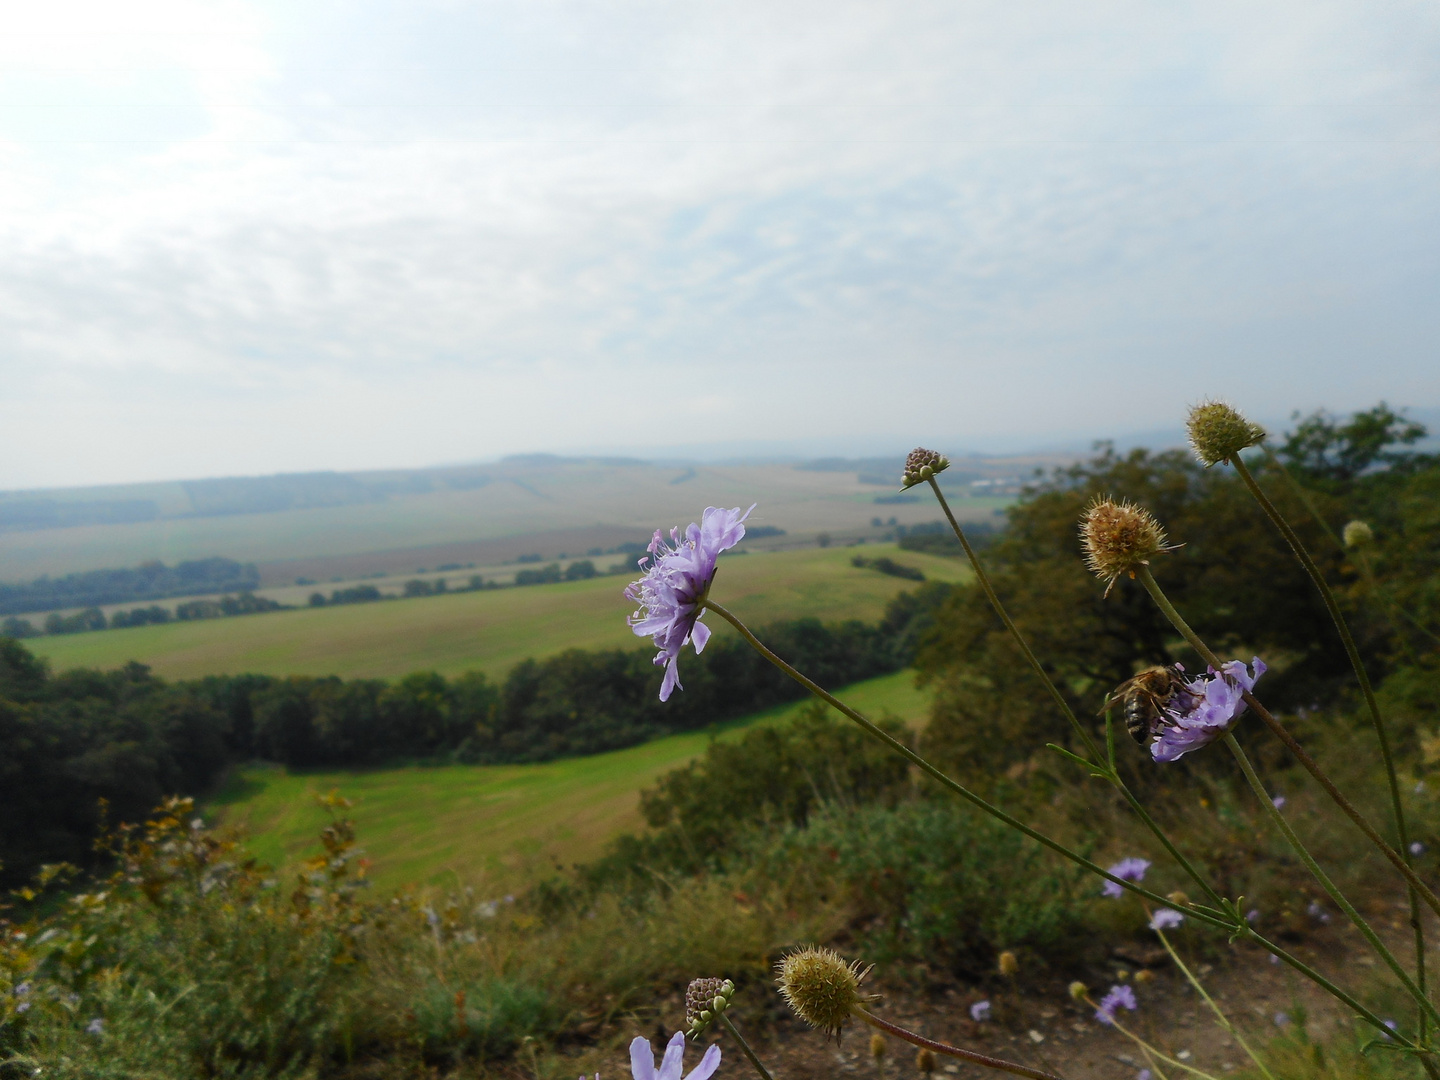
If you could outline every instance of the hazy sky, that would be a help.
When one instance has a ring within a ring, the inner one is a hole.
[[[0,487],[463,461],[522,451],[798,442],[831,449],[931,440],[959,449],[1174,426],[1187,402],[1218,394],[1265,418],[1300,408],[1440,403],[1440,7],[1431,2],[1275,3],[853,2],[242,2],[9,0],[0,56]]]

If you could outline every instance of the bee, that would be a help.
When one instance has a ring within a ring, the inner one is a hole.
[[[1154,666],[1138,673],[1115,688],[1110,699],[1120,701],[1127,731],[1143,747],[1156,735],[1163,722],[1164,710],[1173,704],[1185,704],[1192,695],[1178,666]]]

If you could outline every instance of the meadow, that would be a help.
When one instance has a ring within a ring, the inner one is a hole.
[[[425,669],[452,675],[475,669],[499,678],[520,659],[552,655],[568,648],[627,648],[639,645],[623,620],[629,609],[621,593],[626,578],[611,576],[582,581],[290,611],[31,639],[27,644],[58,671],[81,667],[113,669],[135,659],[165,678],[195,678],[210,674],[337,675],[344,677],[394,677]],[[857,549],[829,547],[753,553],[724,559],[717,587],[727,606],[755,624],[807,615],[824,620],[877,619],[890,597],[915,583],[850,565]],[[859,549],[869,556],[886,555],[923,571],[930,580],[958,582],[969,576],[960,560],[901,551],[892,544],[868,544]],[[716,634],[734,632],[719,623]]]
[[[558,866],[591,860],[612,836],[641,827],[638,792],[663,774],[699,756],[712,738],[728,739],[754,725],[786,723],[806,705],[782,705],[710,730],[666,737],[618,751],[533,765],[481,766],[445,765],[359,771],[289,771],[272,765],[239,769],[205,808],[223,823],[242,826],[250,836],[248,848],[264,861],[281,867],[313,852],[316,836],[328,819],[315,797],[334,790],[355,803],[351,814],[376,887],[387,891],[406,885],[470,886],[482,897],[516,893]],[[874,716],[887,711],[913,725],[923,722],[930,695],[914,686],[914,672],[905,671],[856,684],[845,691],[846,701]]]

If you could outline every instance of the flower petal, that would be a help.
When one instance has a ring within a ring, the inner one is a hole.
[[[631,1066],[633,1080],[655,1080],[655,1074],[653,1048],[647,1039],[637,1036],[630,1045]]]
[[[685,1036],[683,1032],[676,1032],[669,1041],[656,1080],[681,1080],[685,1042]]]
[[[694,1070],[689,1074],[686,1080],[708,1080],[719,1068],[721,1061],[721,1050],[718,1044],[711,1044]]]
[[[702,652],[711,635],[711,628],[697,619],[691,630],[691,640],[694,650],[698,654]]]

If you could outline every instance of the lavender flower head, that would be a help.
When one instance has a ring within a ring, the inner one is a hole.
[[[668,1042],[664,1056],[657,1071],[652,1048],[648,1040],[637,1036],[630,1045],[631,1064],[633,1080],[681,1080],[685,1047],[685,1034],[677,1031]],[[685,1080],[708,1080],[718,1069],[721,1062],[721,1049],[713,1043],[706,1051],[700,1062]]]
[[[1095,1014],[1095,1019],[1103,1024],[1110,1025],[1114,1024],[1116,1010],[1122,1006],[1131,1011],[1135,1011],[1138,1006],[1133,989],[1127,985],[1114,985],[1108,993],[1103,997]]]
[[[1108,872],[1114,876],[1126,881],[1137,882],[1142,881],[1151,862],[1142,858],[1128,857],[1109,867]],[[1106,881],[1102,888],[1102,895],[1111,898],[1119,898],[1125,893],[1123,887],[1112,881]]]
[[[1159,908],[1154,913],[1148,926],[1156,932],[1177,927],[1183,923],[1184,917],[1182,913],[1169,908]]]
[[[987,1000],[983,1000],[970,1005],[969,1012],[972,1020],[976,1022],[984,1022],[990,1020],[992,1013],[992,1008],[991,1003]]]
[[[1177,693],[1174,699],[1182,705],[1182,710],[1165,710],[1169,720],[1150,749],[1155,762],[1167,763],[1175,761],[1187,753],[1204,746],[1226,733],[1246,708],[1242,693],[1250,691],[1267,668],[1263,661],[1254,657],[1249,671],[1242,661],[1228,661],[1219,672],[1209,668],[1208,674],[1189,681],[1185,693]]]
[[[690,523],[682,540],[678,527],[671,530],[669,547],[657,529],[645,557],[638,561],[646,576],[628,585],[624,595],[639,606],[627,621],[637,636],[651,637],[659,651],[653,662],[666,668],[659,699],[665,701],[679,684],[678,659],[682,646],[690,641],[698,655],[708,641],[711,629],[699,621],[707,593],[715,574],[718,554],[738,544],[745,534],[744,521],[754,509],[754,505],[742,515],[738,507],[728,510],[708,506],[699,525]]]

